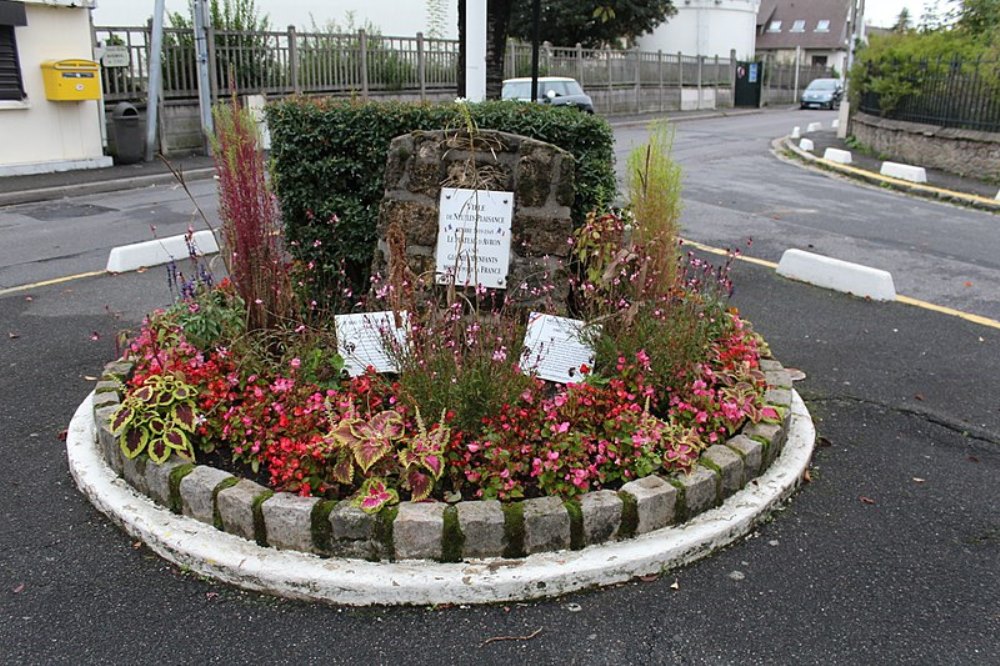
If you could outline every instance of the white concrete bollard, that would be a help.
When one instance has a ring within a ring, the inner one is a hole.
[[[843,150],[832,148],[827,148],[824,153],[823,159],[834,162],[847,165],[852,164],[852,155],[850,151]]]
[[[997,201],[1000,201],[1000,191],[998,191],[996,198]]]
[[[880,174],[886,176],[917,183],[927,183],[926,168],[891,162],[888,161],[883,163],[880,170]]]
[[[778,274],[791,279],[808,283],[813,285],[878,301],[895,301],[896,294],[891,274],[886,271],[836,259],[795,249],[789,249],[783,253],[777,269]]]
[[[806,131],[808,133],[819,131],[822,129],[822,123],[818,122],[813,122],[808,124]]]
[[[792,132],[790,136],[791,139],[797,139],[801,138],[801,131],[799,126],[795,126],[792,131]]]
[[[814,143],[812,140],[805,138],[801,138],[799,145],[800,149],[807,151],[813,151],[815,147],[814,148]]]
[[[838,129],[840,125],[840,123],[839,119],[834,119],[831,123],[831,129]]]
[[[113,273],[118,273],[168,263],[172,260],[182,260],[189,256],[184,234],[112,248],[110,252],[106,270]],[[203,255],[215,253],[219,251],[215,236],[208,230],[195,232],[193,241],[198,251]]]

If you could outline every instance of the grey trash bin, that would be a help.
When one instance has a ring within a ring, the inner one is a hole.
[[[112,118],[115,140],[115,161],[119,164],[130,164],[142,161],[145,153],[145,139],[144,124],[135,106],[126,102],[121,102],[115,106],[112,112]]]

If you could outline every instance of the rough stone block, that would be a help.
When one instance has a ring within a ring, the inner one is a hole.
[[[569,256],[572,246],[568,243],[573,234],[571,212],[567,206],[533,211],[530,215],[519,211],[512,223],[512,238],[513,248],[522,256],[531,257],[552,256],[565,258]]]
[[[623,484],[621,490],[635,498],[637,506],[638,520],[636,528],[636,534],[643,534],[669,525],[674,522],[677,496],[677,489],[672,485],[658,476],[652,475]]]
[[[419,503],[405,502],[400,504],[398,514],[393,526],[393,541],[397,558],[402,559],[440,559],[442,555],[442,541],[444,521],[444,512],[447,507],[445,503]]]
[[[770,388],[765,391],[765,402],[771,405],[786,408],[790,408],[792,400],[792,394],[790,389]]]
[[[790,375],[786,370],[765,371],[765,378],[769,388],[773,388],[792,389],[792,383]]]
[[[103,407],[107,407],[109,406],[117,408],[120,403],[120,396],[117,391],[108,392],[95,393],[93,400],[93,407],[95,411]]]
[[[123,470],[124,462],[124,455],[121,450],[117,437],[110,432],[110,419],[116,409],[113,405],[95,410],[95,424],[97,432],[97,442],[103,458],[116,474],[121,475]]]
[[[139,492],[148,496],[148,486],[146,481],[145,472],[146,465],[156,464],[149,460],[145,454],[141,454],[130,460],[123,456],[123,464],[122,475],[126,482]]]
[[[776,360],[772,359],[760,359],[760,367],[762,371],[766,372],[770,371],[783,370],[782,364]]]
[[[766,445],[765,461],[765,465],[769,466],[781,451],[784,443],[784,431],[782,427],[776,424],[771,424],[760,423],[751,425],[744,429],[743,434]]]
[[[380,227],[386,229],[393,223],[398,223],[405,232],[407,243],[424,246],[435,246],[437,241],[438,223],[438,215],[436,206],[412,201],[393,199],[385,199],[382,204]]]
[[[102,380],[116,379],[122,381],[128,378],[131,374],[135,364],[131,361],[120,359],[106,365],[102,374]]]
[[[459,527],[464,537],[463,556],[472,558],[501,556],[505,547],[504,532],[505,521],[500,502],[493,500],[488,501],[462,502],[457,504],[457,511]]]
[[[388,556],[385,545],[377,541],[377,517],[366,513],[355,507],[348,501],[342,501],[336,505],[329,515],[329,520],[331,527],[331,551],[334,556],[364,559],[382,559]]]
[[[742,434],[731,438],[725,444],[742,456],[744,468],[744,485],[752,479],[757,477],[762,471],[764,449],[763,445]]]
[[[676,478],[684,492],[685,517],[688,519],[716,506],[719,501],[718,491],[719,477],[713,472],[702,466],[697,466],[688,474],[681,474]]]
[[[233,477],[228,473],[212,467],[199,465],[181,480],[180,487],[181,504],[182,514],[210,525],[214,525],[214,490],[222,482]]]
[[[580,506],[583,518],[583,525],[584,541],[586,545],[601,543],[614,539],[617,535],[621,522],[623,503],[616,492],[608,490],[585,493],[580,499]]]
[[[728,497],[743,488],[745,471],[742,458],[732,450],[723,445],[716,444],[710,447],[702,454],[702,459],[709,462],[717,467],[721,478],[721,485],[723,497]]]
[[[117,393],[122,386],[120,381],[112,379],[103,379],[97,382],[94,389],[96,394],[111,392]]]
[[[147,462],[145,469],[145,480],[149,497],[159,504],[165,507],[170,507],[170,475],[175,468],[189,463],[179,458],[174,456],[161,464]]]
[[[311,497],[303,497],[284,492],[273,495],[261,503],[261,510],[264,521],[268,544],[273,547],[285,550],[294,550],[302,552],[317,552],[313,544],[311,519],[313,509],[320,499]]]
[[[247,479],[242,479],[235,485],[221,490],[216,497],[216,501],[224,531],[251,541],[255,541],[255,524],[253,510],[253,501],[267,489],[263,486]]]
[[[569,514],[560,498],[554,497],[547,497],[523,501],[524,531],[524,546],[527,554],[565,549],[569,549],[571,542],[571,526]]]

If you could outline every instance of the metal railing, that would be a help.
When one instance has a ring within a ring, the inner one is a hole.
[[[863,112],[892,119],[955,128],[1000,133],[1000,61],[964,61],[958,58],[948,60],[940,59],[932,61],[925,60],[900,63],[869,64],[866,83],[861,92],[859,109]],[[886,67],[885,74],[895,80],[890,93],[873,91],[870,82],[882,76],[881,67]]]

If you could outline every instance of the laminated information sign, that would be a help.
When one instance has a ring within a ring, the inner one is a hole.
[[[593,366],[595,358],[594,350],[582,337],[585,322],[578,320],[531,312],[525,337],[525,349],[522,358],[522,367],[525,372],[533,373],[545,380],[561,383],[582,383],[585,377],[581,370],[582,365]]]
[[[408,338],[409,324],[408,312],[399,313],[401,326],[397,328],[393,311],[367,313],[340,315],[335,316],[335,324],[338,352],[344,360],[345,368],[352,377],[362,375],[370,365],[378,372],[398,372],[395,360],[386,348],[387,343],[405,347]]]
[[[442,188],[439,209],[439,226],[435,256],[437,283],[449,285],[452,281],[459,286],[478,286],[505,289],[509,269],[514,195],[510,192],[448,188]]]

